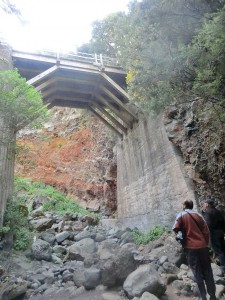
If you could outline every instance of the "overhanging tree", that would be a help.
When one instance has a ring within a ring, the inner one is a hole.
[[[7,202],[10,198],[12,193],[13,187],[14,166],[16,141],[16,134],[20,129],[34,121],[39,117],[42,118],[46,115],[47,110],[43,105],[41,96],[33,87],[28,85],[25,79],[20,76],[16,70],[9,70],[5,71],[0,71],[0,212],[0,227],[3,224],[4,214]]]
[[[195,77],[193,72],[190,71],[186,64],[187,60],[184,56],[184,50],[191,43],[197,29],[202,27],[204,20],[204,16],[207,20],[212,18],[212,13],[221,11],[225,1],[203,0],[145,0],[141,1],[131,1],[128,14],[118,14],[110,16],[104,20],[95,23],[92,39],[89,45],[90,47],[99,46],[98,51],[102,53],[112,53],[114,50],[117,57],[128,72],[127,80],[129,92],[131,99],[146,109],[155,113],[161,111],[164,107],[172,102],[186,101],[195,96],[192,83]]]

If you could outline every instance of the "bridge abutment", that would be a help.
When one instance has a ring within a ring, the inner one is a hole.
[[[186,199],[194,199],[194,194],[190,182],[183,172],[182,168],[183,164],[181,159],[173,147],[172,143],[169,141],[161,118],[154,120],[148,118],[135,124],[134,128],[130,131],[121,143],[117,144],[116,148],[117,154],[117,169],[118,223],[124,228],[128,227],[132,228],[136,227],[145,232],[157,225],[171,227],[174,221],[177,212],[182,209],[182,202]]]

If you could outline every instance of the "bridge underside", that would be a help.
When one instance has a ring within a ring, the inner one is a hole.
[[[128,95],[124,89],[126,86],[124,71],[117,67],[104,66],[97,63],[89,63],[81,61],[73,61],[65,59],[61,59],[50,56],[39,55],[17,52],[13,51],[13,57],[14,65],[22,76],[26,78],[28,83],[34,86],[42,95],[44,103],[50,108],[54,106],[69,107],[74,108],[89,109],[109,127],[122,137],[138,118],[126,105],[129,99]]]

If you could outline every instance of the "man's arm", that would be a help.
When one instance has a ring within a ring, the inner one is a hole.
[[[173,231],[177,233],[179,231],[181,231],[182,227],[182,215],[180,212],[176,217],[175,223],[174,224],[172,228]]]

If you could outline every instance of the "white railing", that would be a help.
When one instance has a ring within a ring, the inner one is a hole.
[[[100,67],[108,66],[109,67],[117,67],[121,68],[121,67],[116,59],[105,56],[101,54],[93,54],[78,52],[69,52],[65,53],[61,52],[56,52],[52,50],[44,49],[46,50],[41,50],[33,52],[28,53],[44,56],[52,57],[56,59],[57,61],[64,60],[77,61],[89,63],[93,64]],[[17,51],[16,49],[13,51]],[[24,51],[20,51],[18,52],[22,52]]]

